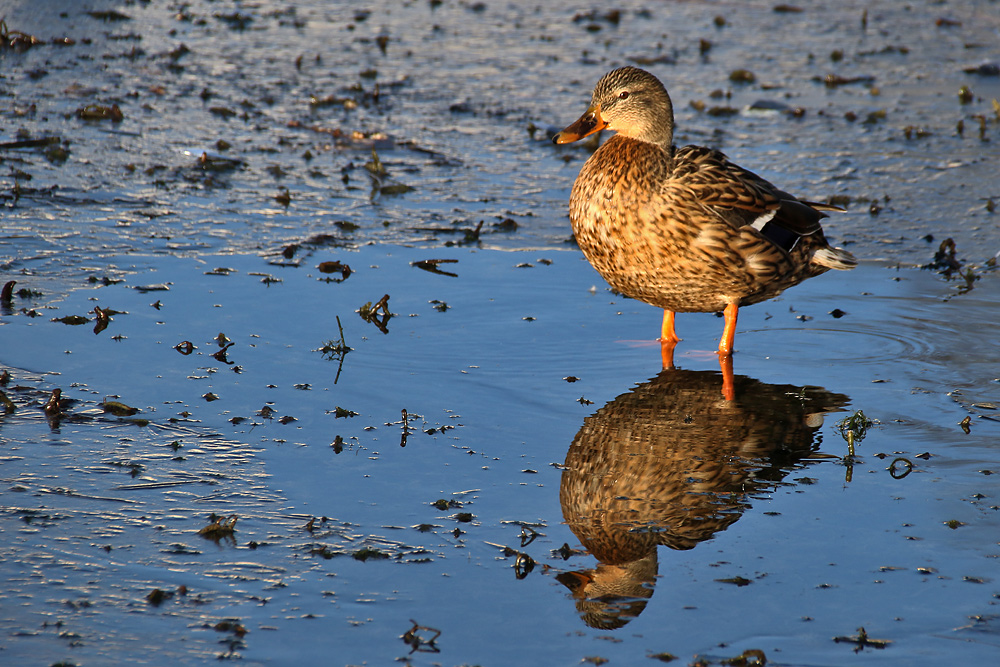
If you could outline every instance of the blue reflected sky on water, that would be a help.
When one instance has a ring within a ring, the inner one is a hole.
[[[53,648],[75,643],[43,625],[60,620],[81,636],[65,656],[141,655],[149,631],[179,639],[164,654],[184,662],[222,653],[217,623],[234,617],[250,631],[233,647],[247,662],[279,662],[289,640],[306,659],[336,651],[346,665],[402,657],[410,618],[441,631],[440,654],[413,654],[412,661],[509,662],[529,650],[540,662],[576,661],[590,654],[630,660],[658,651],[735,655],[748,647],[821,661],[837,660],[848,648],[828,640],[865,624],[872,637],[894,639],[893,653],[947,655],[958,637],[970,657],[991,649],[973,615],[990,613],[996,519],[987,471],[995,468],[989,366],[947,358],[961,332],[955,316],[989,318],[996,292],[991,278],[961,301],[934,273],[867,264],[840,281],[818,278],[774,301],[745,310],[735,368],[784,401],[782,387],[822,386],[883,423],[869,431],[847,483],[846,445],[832,425],[847,413],[833,413],[798,445],[814,452],[793,456],[772,482],[746,482],[739,509],[727,509],[726,527],[688,551],[660,547],[653,592],[640,614],[619,631],[586,629],[559,574],[593,569],[590,555],[558,556],[563,543],[579,550],[581,542],[565,522],[558,489],[568,449],[588,416],[657,373],[659,351],[639,334],[657,326],[655,310],[596,289],[593,270],[573,252],[519,253],[449,249],[434,252],[458,278],[421,271],[411,263],[433,257],[424,249],[371,245],[356,252],[324,251],[291,268],[250,256],[130,258],[139,270],[123,283],[74,292],[41,318],[10,317],[0,331],[3,350],[17,348],[18,410],[3,421],[7,477],[5,530],[18,537],[2,562],[25,614],[5,619],[13,655],[64,655]],[[701,374],[700,384],[682,387],[685,414],[722,409],[717,362],[710,353],[721,322],[709,314],[681,318],[677,366]],[[121,311],[103,333],[48,321],[95,305]],[[210,512],[239,515],[234,542],[215,544],[196,535]],[[57,428],[51,428],[38,406],[53,385],[78,401]],[[102,412],[98,404],[114,394],[154,423],[141,428]],[[352,310],[389,292],[388,335]],[[336,336],[339,315],[349,346],[341,372],[317,350]],[[335,258],[356,271],[339,285],[312,267]],[[502,545],[532,557],[536,568],[521,581]],[[143,598],[154,588],[172,591],[183,584],[189,591],[154,608]],[[894,458],[907,457],[916,471],[897,481],[885,470]],[[212,357],[220,331],[233,342],[222,362]],[[361,562],[350,557],[366,546],[390,557]],[[522,524],[541,534],[521,548]],[[771,419],[747,400],[748,420]],[[975,416],[969,436],[956,425],[969,412]],[[198,348],[186,357],[173,348],[184,339]],[[163,283],[171,290],[145,293],[134,288]],[[411,430],[402,448],[402,408]],[[746,603],[763,610],[755,616],[738,611]],[[439,499],[455,501],[442,511],[429,505]],[[613,631],[623,643],[601,641]],[[902,329],[919,318],[924,329]],[[739,577],[749,586],[718,582]],[[358,415],[337,418],[337,407]]]

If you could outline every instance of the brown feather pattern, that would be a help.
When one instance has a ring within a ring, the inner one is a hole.
[[[656,77],[630,66],[610,73],[596,87],[591,109],[598,108],[609,129],[619,130],[587,160],[574,184],[570,199],[570,216],[577,243],[593,266],[615,291],[676,313],[722,311],[728,304],[749,305],[777,296],[784,290],[831,268],[851,269],[857,262],[849,252],[829,247],[819,223],[833,207],[800,201],[757,175],[734,164],[720,151],[695,146],[672,146],[673,116],[668,94]],[[787,249],[753,225],[771,213],[770,223],[788,232],[795,243]],[[620,91],[637,91],[623,97]]]

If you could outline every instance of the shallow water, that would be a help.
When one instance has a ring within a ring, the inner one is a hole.
[[[964,74],[962,67],[1000,58],[996,2],[846,5],[779,14],[766,3],[621,4],[617,25],[604,14],[576,21],[563,3],[534,6],[465,3],[372,5],[367,17],[345,4],[107,5],[132,19],[106,23],[66,5],[67,17],[43,21],[30,3],[0,3],[9,29],[78,39],[76,46],[39,45],[23,53],[2,52],[3,141],[57,135],[69,142],[66,162],[49,161],[40,149],[2,149],[3,277],[29,290],[0,312],[0,359],[14,411],[0,416],[0,662],[7,664],[198,664],[223,656],[251,664],[578,664],[585,659],[633,665],[665,652],[714,664],[755,648],[777,664],[990,664],[997,651],[997,404],[995,317],[1000,291],[989,261],[1000,237],[986,202],[997,195],[997,126],[989,100],[1000,95],[1000,77]],[[578,116],[601,73],[641,53],[674,93],[682,141],[712,143],[795,193],[850,198],[849,211],[830,220],[829,235],[865,260],[855,272],[828,274],[741,313],[735,360],[737,401],[723,402],[716,346],[722,322],[711,314],[679,316],[675,371],[661,371],[656,309],[613,295],[567,240],[566,199],[586,149],[554,148],[543,135]],[[950,235],[974,283],[918,269]],[[837,422],[858,410],[875,420],[850,463]],[[409,185],[412,192],[380,195],[364,167],[374,144],[393,184]],[[120,104],[126,120],[85,124],[72,113],[89,103]],[[750,111],[758,98],[807,108],[801,120]],[[389,294],[386,334],[356,312]],[[812,77],[875,75],[878,95],[861,83],[828,88]],[[200,536],[213,515],[238,517],[233,535]],[[692,99],[741,110],[728,119],[697,113]],[[761,83],[740,87],[726,78],[737,66],[752,69]],[[863,628],[886,648],[834,642]],[[56,387],[70,402],[56,418],[41,409]],[[239,164],[200,168],[201,151],[239,159]],[[107,329],[94,334],[94,306],[116,310]],[[111,399],[141,410],[119,418],[101,407]],[[335,128],[388,135],[348,140],[325,131]],[[329,260],[351,265],[349,278],[316,268]],[[311,109],[309,95],[356,100]],[[961,84],[976,92],[967,106],[956,99]],[[51,321],[71,315],[87,317],[83,326]],[[698,54],[699,37],[713,41],[707,58]]]
[[[993,276],[961,298],[934,273],[867,264],[850,274],[821,277],[775,301],[745,310],[737,342],[737,407],[725,404],[711,343],[722,323],[710,314],[681,317],[677,369],[652,380],[660,360],[656,344],[633,338],[658,326],[654,309],[589,288],[597,277],[576,252],[537,253],[436,249],[457,278],[425,272],[411,263],[431,257],[428,249],[370,246],[312,254],[300,267],[280,267],[254,256],[121,257],[137,270],[125,282],[73,292],[37,317],[6,317],[0,342],[19,361],[7,390],[18,410],[3,418],[5,533],[16,538],[5,546],[5,653],[20,659],[191,661],[227,652],[231,634],[210,629],[232,617],[250,631],[234,647],[250,663],[280,662],[291,641],[300,660],[336,653],[343,664],[380,663],[408,654],[400,637],[414,621],[441,630],[440,654],[409,656],[414,663],[572,663],[592,654],[631,662],[651,652],[728,657],[753,647],[796,664],[837,663],[851,648],[830,640],[864,626],[873,637],[894,641],[884,658],[924,665],[958,656],[973,663],[995,653],[996,485],[997,387],[992,364],[953,353],[967,327],[985,331],[1000,294]],[[583,469],[586,480],[612,479],[603,467],[633,465],[651,434],[660,449],[679,439],[680,459],[658,449],[628,477],[641,486],[651,467],[665,494],[612,488],[600,507],[623,495],[642,500],[622,539],[648,523],[661,547],[642,612],[618,631],[586,628],[559,576],[596,567],[595,558],[578,551],[564,561],[559,547],[604,552],[585,531],[572,532],[579,510],[560,498],[559,485]],[[845,468],[846,445],[825,410],[860,410],[881,422],[858,447],[859,460]],[[707,523],[681,539],[658,534],[690,474],[701,479],[690,511]],[[96,306],[120,311],[102,333],[49,320]],[[212,513],[239,516],[234,539],[214,542],[197,535]],[[351,311],[390,293],[387,335]],[[75,402],[58,425],[48,422],[40,407],[56,385]],[[357,270],[343,283],[328,282],[312,266],[336,258]],[[339,336],[338,315],[349,347],[342,365],[317,350]],[[538,564],[522,581],[501,545],[528,555]],[[595,426],[610,409],[616,430],[633,418],[637,426],[607,441]],[[99,409],[108,395],[142,411],[120,419]],[[154,588],[172,592],[181,585],[188,591],[154,607],[144,599]],[[902,456],[914,471],[896,480],[886,469]],[[233,342],[222,363],[213,357],[220,331]],[[685,472],[691,454],[720,473]],[[358,561],[350,556],[365,546],[389,558]],[[186,339],[198,348],[186,357],[173,347]],[[522,525],[541,534],[522,548]],[[968,435],[956,424],[967,414],[974,416]],[[753,582],[744,587],[717,581],[736,577]],[[457,501],[441,511],[430,504],[440,499]],[[150,635],[177,640],[149,646]],[[168,292],[135,289],[167,283]],[[403,408],[409,429],[403,448]]]

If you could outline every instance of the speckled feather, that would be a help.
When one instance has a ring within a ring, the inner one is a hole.
[[[723,153],[700,146],[672,147],[673,117],[669,97],[658,79],[637,68],[623,68],[607,75],[595,89],[592,107],[606,117],[623,119],[609,128],[619,130],[586,161],[573,187],[570,200],[570,218],[578,244],[591,263],[615,291],[676,313],[720,311],[730,303],[748,305],[772,298],[786,289],[831,268],[849,269],[857,263],[849,252],[829,247],[819,222],[832,207],[800,201],[760,177],[730,162]],[[771,223],[801,237],[789,252],[751,225],[773,215]],[[620,90],[632,90],[633,109],[619,101]]]

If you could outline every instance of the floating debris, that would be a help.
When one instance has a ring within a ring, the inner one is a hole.
[[[834,641],[838,643],[852,643],[856,644],[854,651],[857,653],[867,647],[879,649],[884,649],[893,642],[889,640],[878,640],[869,638],[864,627],[858,627],[858,635],[846,636],[842,636],[834,637]]]
[[[441,498],[429,504],[437,509],[442,511],[446,511],[449,509],[462,507],[463,504],[459,501],[452,500],[448,500]]]
[[[132,287],[141,293],[144,293],[156,291],[169,291],[170,289],[169,284],[165,284],[161,283],[162,284],[138,285]],[[121,282],[120,280],[115,282]]]
[[[5,142],[0,142],[0,149],[6,149],[13,150],[26,148],[47,147],[61,143],[60,137],[43,137],[34,139],[27,139]]]
[[[922,269],[935,270],[946,279],[957,277],[963,279],[964,283],[957,287],[958,294],[963,294],[973,289],[975,282],[979,280],[981,276],[971,267],[966,267],[957,257],[957,246],[952,238],[948,238],[941,242],[932,262],[921,266]]]
[[[110,322],[111,309],[102,309],[96,305],[93,311],[96,315],[94,334],[99,334],[107,328]]]
[[[743,84],[751,84],[756,82],[756,77],[751,71],[744,69],[736,69],[730,73],[729,78],[731,82]]]
[[[384,166],[373,144],[372,149],[372,159],[363,165],[373,180],[370,198],[373,202],[381,195],[394,195],[401,194],[412,191],[415,188],[399,183],[385,183],[388,176],[388,171]]]
[[[959,424],[965,434],[971,434],[971,417],[967,415],[963,418]]]
[[[53,416],[62,414],[63,408],[66,403],[61,396],[61,388],[55,388],[42,408],[46,415]]]
[[[733,577],[716,579],[714,580],[720,583],[724,583],[736,585],[738,587],[742,587],[750,585],[753,581],[740,576]]]
[[[75,113],[76,117],[82,120],[91,121],[103,121],[108,120],[115,123],[120,122],[124,120],[124,115],[120,108],[115,104],[107,106],[96,104],[91,104],[77,109]]]
[[[227,342],[222,348],[211,355],[215,359],[219,361],[228,365],[232,365],[234,362],[228,360],[227,355],[228,351],[235,343],[231,342]]]
[[[245,636],[248,632],[248,631],[242,624],[237,621],[222,621],[213,626],[213,629],[218,632],[230,632],[239,637]]]
[[[244,165],[244,161],[239,159],[214,155],[210,155],[206,152],[202,152],[196,159],[196,167],[202,170],[215,173],[222,173],[232,171]]]
[[[5,20],[0,20],[0,49],[11,49],[19,52],[23,52],[36,45],[44,43],[43,41],[33,36],[23,32],[9,30]]]
[[[709,116],[716,117],[725,117],[738,115],[740,111],[736,108],[731,106],[713,106],[708,108],[706,112]]]
[[[340,338],[335,340],[329,340],[323,346],[317,350],[328,360],[337,360],[339,364],[337,373],[334,382],[335,385],[339,379],[343,366],[344,359],[347,353],[354,349],[347,345],[342,325],[338,316],[336,316],[336,320],[340,334]]]
[[[903,457],[896,457],[887,468],[887,470],[894,479],[903,479],[911,473],[913,469],[913,464],[907,459]]]
[[[962,270],[962,263],[956,258],[957,246],[953,239],[949,237],[941,242],[931,262],[922,266],[921,269],[936,270],[947,278],[951,276],[954,272]]]
[[[904,135],[907,140],[916,139],[922,139],[933,135],[930,131],[920,127],[911,125],[907,125],[904,129]]]
[[[370,301],[361,306],[357,312],[363,320],[375,324],[378,329],[384,334],[388,333],[387,325],[393,314],[389,311],[388,306],[389,295],[387,293],[373,305]],[[378,313],[381,312],[381,317]]]
[[[423,626],[410,619],[413,626],[400,637],[411,649],[410,653],[418,652],[439,653],[440,649],[435,644],[436,640],[440,637],[441,631],[427,626]],[[418,633],[422,632],[433,633],[431,637],[423,637]]]
[[[210,113],[214,115],[224,119],[228,119],[236,116],[239,114],[236,111],[227,107],[217,106],[213,106],[208,109]]]
[[[198,531],[198,535],[216,541],[227,537],[231,538],[235,531],[235,526],[239,518],[234,514],[227,517],[221,517],[213,514],[210,518],[213,522]]]
[[[858,410],[850,416],[840,420],[835,425],[838,430],[847,443],[849,450],[848,457],[854,458],[855,453],[855,445],[861,443],[867,434],[867,430],[877,423],[866,416],[862,410]]]
[[[426,260],[419,260],[411,263],[410,265],[432,273],[453,277],[457,277],[458,274],[440,269],[438,265],[445,263],[457,263],[459,259],[430,259]]]
[[[146,597],[146,600],[155,607],[170,599],[174,596],[174,592],[169,592],[155,587]]]
[[[133,416],[141,411],[137,408],[132,407],[120,402],[111,400],[105,400],[101,405],[103,410],[116,416]]]
[[[522,580],[528,576],[533,570],[536,564],[535,560],[530,555],[523,553],[518,553],[517,557],[514,564],[515,577],[519,580]]]
[[[756,649],[749,649],[735,657],[721,660],[719,664],[735,667],[764,667],[767,663],[767,659],[765,654],[762,650]]]
[[[12,301],[13,289],[17,281],[11,280],[6,283],[0,291],[0,305],[8,307],[12,306]]]
[[[328,279],[333,282],[342,282],[348,278],[353,272],[350,266],[337,260],[321,262],[317,267],[320,272],[328,274],[335,273],[341,273],[341,279]]]
[[[845,85],[856,84],[870,85],[874,84],[875,77],[871,75],[863,75],[851,77],[845,77],[830,73],[823,80],[824,85],[829,88],[834,88]]]
[[[378,560],[390,558],[390,555],[380,550],[365,546],[356,552],[352,553],[352,557],[356,560],[364,562],[370,559],[374,559]]]
[[[968,74],[972,74],[982,76],[1000,76],[1000,64],[989,62],[964,68],[963,71]]]
[[[87,324],[91,321],[87,317],[76,315],[72,315],[68,316],[65,316],[61,318],[52,318],[52,321],[74,326]]]
[[[107,22],[115,22],[130,21],[132,17],[114,10],[107,11],[90,11],[86,12],[88,15],[97,20]]]
[[[521,532],[519,536],[521,548],[524,548],[543,535],[527,524],[521,524]]]
[[[400,447],[406,447],[408,436],[416,429],[409,424],[411,417],[421,419],[420,415],[411,415],[405,408],[401,410],[401,421],[389,422],[384,425],[388,426],[401,425],[402,431]]]
[[[16,410],[16,406],[10,398],[6,395],[7,394],[0,389],[0,407],[2,407],[4,414],[11,414]]]

